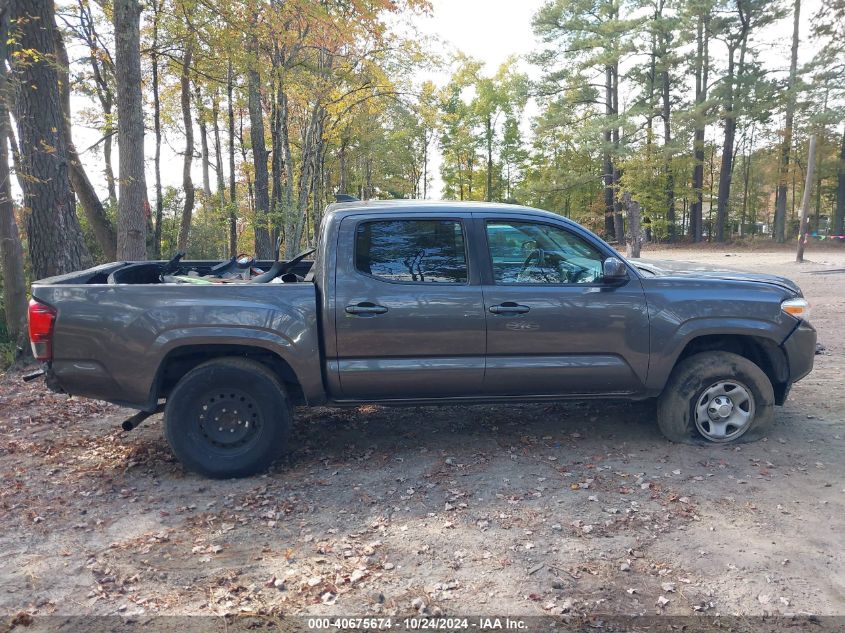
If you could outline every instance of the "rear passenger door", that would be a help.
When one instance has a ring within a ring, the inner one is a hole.
[[[476,395],[481,388],[484,370],[485,340],[485,317],[480,282],[467,254],[469,214],[442,214],[414,213],[387,218],[383,215],[352,215],[343,219],[339,230],[335,288],[335,323],[337,356],[334,365],[344,399],[393,399]]]

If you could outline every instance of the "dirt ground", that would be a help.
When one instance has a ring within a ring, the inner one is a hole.
[[[267,476],[235,481],[210,481],[184,472],[167,451],[159,415],[128,435],[118,428],[128,412],[109,405],[50,393],[39,383],[24,386],[15,372],[1,377],[0,410],[0,614],[212,614],[254,612],[356,615],[411,613],[526,615],[595,612],[609,614],[845,614],[845,391],[842,332],[845,309],[845,273],[811,274],[845,266],[845,249],[808,253],[809,264],[794,265],[792,252],[671,249],[644,253],[644,257],[695,261],[789,276],[798,282],[813,305],[812,319],[824,348],[811,375],[795,387],[769,438],[749,445],[698,447],[671,445],[658,434],[652,405],[609,402],[399,409],[379,408],[301,410],[294,436],[297,449]]]

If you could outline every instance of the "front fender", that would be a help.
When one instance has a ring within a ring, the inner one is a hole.
[[[649,369],[646,385],[649,391],[655,394],[661,391],[684,348],[695,338],[710,335],[731,335],[755,337],[780,345],[795,327],[796,321],[781,310],[781,302],[790,295],[785,289],[774,285],[741,280],[689,277],[666,277],[643,277],[642,281],[649,310],[650,336],[650,354]]]
[[[775,346],[779,346],[789,333],[789,329],[785,329],[783,323],[747,318],[697,318],[686,321],[674,330],[673,334],[653,346],[650,358],[649,371],[646,385],[649,390],[657,392],[662,390],[679,358],[689,343],[698,338],[710,335],[730,335],[752,337],[769,341]]]

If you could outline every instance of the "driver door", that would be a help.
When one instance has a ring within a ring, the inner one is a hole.
[[[602,281],[602,262],[614,254],[608,247],[579,234],[566,225],[532,219],[506,219],[482,216],[482,232],[487,241],[488,267],[484,275],[483,289],[487,330],[487,350],[483,391],[491,395],[527,396],[631,393],[642,389],[648,368],[649,332],[646,303],[639,279],[632,274],[626,282],[612,284]]]

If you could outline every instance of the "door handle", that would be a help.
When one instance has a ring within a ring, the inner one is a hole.
[[[491,306],[488,311],[494,314],[523,314],[529,312],[530,308],[528,306],[517,304],[513,302],[506,302],[502,304]]]
[[[388,312],[388,308],[384,306],[378,305],[368,302],[362,302],[362,303],[346,306],[344,311],[348,314],[359,315],[370,315],[383,314]]]

